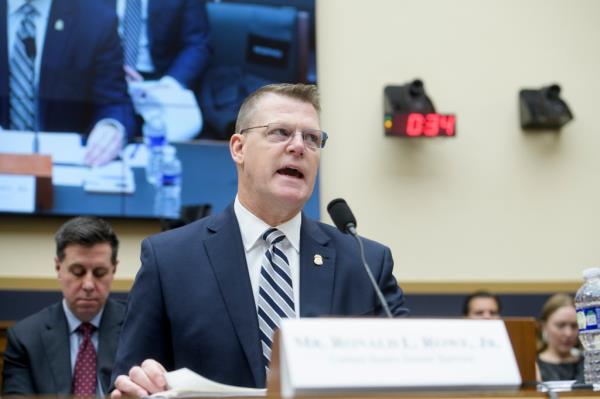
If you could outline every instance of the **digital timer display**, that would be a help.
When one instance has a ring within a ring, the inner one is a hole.
[[[387,135],[407,137],[454,137],[456,133],[456,119],[454,115],[446,115],[434,113],[423,114],[421,113],[396,113],[392,114],[386,114],[384,123],[385,133]]]

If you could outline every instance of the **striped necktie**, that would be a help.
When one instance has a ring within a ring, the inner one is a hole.
[[[139,50],[140,33],[142,24],[141,15],[141,0],[126,0],[126,5],[124,17],[124,27],[123,31],[124,37],[123,43],[124,47],[124,54],[125,64],[135,69]]]
[[[36,35],[36,30],[34,19],[38,14],[38,12],[29,0],[20,7],[19,12],[22,16],[21,23],[17,31],[14,46],[9,65],[10,70],[9,75],[10,103],[10,128],[14,130],[26,130],[33,131],[35,127],[36,113],[35,84],[35,65],[36,47],[35,43]]]
[[[271,348],[274,331],[279,327],[282,318],[295,318],[296,313],[294,303],[293,287],[289,262],[286,256],[276,245],[286,238],[283,233],[274,228],[270,228],[261,236],[267,242],[267,249],[263,258],[259,281],[258,310],[259,332],[263,354],[264,365],[267,369],[271,358]]]

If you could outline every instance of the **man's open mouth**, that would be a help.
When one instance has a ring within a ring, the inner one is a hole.
[[[304,177],[303,173],[296,169],[291,167],[284,167],[286,168],[279,169],[276,173],[280,174],[297,178],[301,179]]]

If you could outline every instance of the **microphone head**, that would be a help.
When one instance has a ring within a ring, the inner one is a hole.
[[[333,200],[328,204],[327,209],[333,221],[338,229],[345,233],[348,233],[350,227],[356,227],[357,223],[355,218],[352,212],[344,199],[338,198]]]

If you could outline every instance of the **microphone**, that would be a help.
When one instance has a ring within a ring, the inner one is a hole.
[[[333,200],[328,204],[327,209],[331,217],[335,224],[338,229],[345,233],[351,233],[351,229],[355,230],[357,223],[355,218],[352,212],[344,199],[338,198]]]
[[[35,39],[33,37],[29,36],[22,39],[23,43],[24,44],[27,56],[32,59],[36,57],[37,52]]]
[[[357,222],[352,212],[344,199],[338,198],[333,200],[328,204],[327,209],[337,228],[343,232],[352,235],[356,240],[359,246],[362,264],[366,271],[370,281],[385,312],[388,319],[393,317],[386,301],[372,274],[371,270],[367,263],[365,256],[363,243],[356,230]]]

